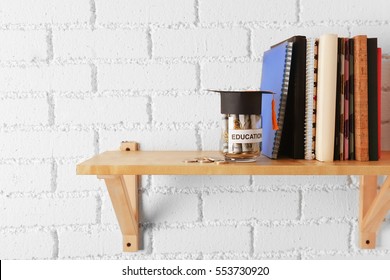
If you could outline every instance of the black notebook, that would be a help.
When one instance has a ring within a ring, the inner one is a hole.
[[[378,160],[378,84],[377,61],[377,38],[367,38],[367,51],[368,73],[368,126],[369,148],[369,160]]]
[[[306,92],[306,36],[294,36],[272,47],[272,48],[284,42],[293,42],[291,69],[286,109],[285,122],[279,151],[279,155],[290,157],[296,159],[304,159],[305,125],[305,114]]]

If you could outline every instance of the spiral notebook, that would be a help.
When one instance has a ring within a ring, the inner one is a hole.
[[[306,104],[305,108],[306,112],[305,119],[305,140],[304,144],[305,148],[305,159],[311,160],[315,158],[315,119],[316,115],[315,111],[316,109],[315,105],[316,93],[316,73],[317,65],[316,50],[316,46],[318,46],[318,41],[314,38],[307,38],[306,51]]]
[[[285,42],[268,50],[264,53],[263,60],[261,86],[261,90],[265,90],[274,92],[274,95],[263,95],[262,102],[262,126],[263,131],[262,154],[270,158],[277,159],[283,128],[286,106],[290,74],[292,55],[292,42]],[[278,125],[278,130],[273,130],[272,123],[272,99],[275,98],[275,107]]]

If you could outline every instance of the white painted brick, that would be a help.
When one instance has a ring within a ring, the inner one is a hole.
[[[205,195],[203,199],[204,203],[204,218],[208,220],[217,220],[221,219],[226,220],[247,220],[253,218],[261,220],[273,220],[296,219],[299,214],[299,200],[298,193],[280,192],[247,192],[245,193],[224,193]]]
[[[136,0],[116,0],[115,4],[111,2],[103,0],[95,0],[96,6],[97,22],[100,23],[124,22],[133,23],[160,23],[193,22],[195,19],[195,9],[193,0],[171,0],[168,2],[164,0],[152,0],[148,1]]]
[[[209,227],[182,229],[162,229],[154,232],[154,253],[179,253],[181,252],[192,253],[202,252],[202,253],[225,252],[248,253],[250,249],[250,228],[246,226],[216,226],[214,227]]]
[[[390,249],[390,221],[388,220],[384,222],[383,222],[377,235],[377,247],[375,248],[382,249]]]
[[[374,2],[360,1],[348,0],[342,1],[332,0],[328,1],[314,0],[301,0],[301,20],[306,21],[327,21],[331,20],[336,21],[338,20],[343,21],[355,20],[359,21],[366,20],[387,20],[389,19],[387,11],[390,9],[390,2],[385,0],[378,0]]]
[[[114,255],[122,253],[122,235],[119,229],[112,231],[96,228],[92,228],[91,230],[85,231],[58,230],[59,246],[59,258],[61,259],[68,258],[96,256],[110,255]]]
[[[304,203],[303,214],[305,219],[317,218],[326,217],[357,217],[358,215],[359,196],[357,190],[335,190],[330,192],[322,191],[309,191],[304,193]]]
[[[53,39],[54,57],[63,59],[82,58],[144,58],[148,57],[146,32],[138,30],[112,30],[101,29],[93,31],[87,30],[76,30],[54,31],[53,34]]]
[[[204,89],[230,89],[234,90],[245,89],[259,89],[261,80],[261,63],[255,62],[235,63],[221,63],[213,62],[211,63],[206,63],[202,66],[201,71],[201,87]],[[219,110],[219,106],[217,109]]]
[[[0,105],[0,118],[2,122],[8,125],[21,124],[29,125],[48,124],[48,104],[46,98],[27,98],[25,99],[5,99],[1,100]]]
[[[255,0],[243,0],[239,1],[231,0],[200,0],[200,22],[235,22],[258,21],[276,21],[283,22],[296,20],[296,2],[292,1],[276,0],[277,1]]]
[[[381,125],[381,142],[382,150],[386,151],[390,150],[390,123],[386,123]]]
[[[153,55],[160,57],[188,57],[221,56],[237,57],[244,56],[248,54],[247,46],[248,42],[248,35],[246,30],[237,28],[227,29],[209,29],[204,28],[200,29],[182,29],[176,30],[160,29],[152,33],[153,47]]]
[[[266,251],[279,251],[308,248],[315,250],[348,250],[348,243],[350,228],[350,226],[346,224],[328,224],[316,225],[312,225],[279,226],[273,227],[257,226],[255,229],[255,235],[254,239],[255,253],[260,253]]]
[[[142,196],[141,221],[144,222],[158,223],[165,222],[173,223],[178,222],[195,222],[198,218],[198,199],[197,195],[181,194],[170,195],[168,194],[151,194]]]
[[[97,205],[95,197],[88,197],[84,198],[7,198],[0,199],[0,226],[12,226],[17,227],[22,225],[25,226],[34,226],[38,225],[42,226],[57,225],[79,224],[94,223],[96,220],[96,207]]]
[[[76,166],[80,161],[77,162],[60,164],[57,165],[57,174],[56,181],[57,185],[56,192],[64,192],[85,191],[95,191],[105,187],[103,180],[98,180],[96,176],[90,175],[76,175]]]
[[[221,128],[219,127],[217,128],[212,128],[202,129],[198,132],[201,136],[202,142],[202,149],[206,151],[210,150],[211,151],[219,150],[221,149],[220,145],[221,133]]]
[[[103,194],[101,197],[102,202],[101,207],[101,223],[104,225],[109,225],[107,224],[114,225],[118,225],[118,222],[113,208],[112,203],[107,190],[106,188],[103,188]],[[102,181],[104,185],[104,180],[99,180]],[[140,177],[144,177],[146,176],[142,176]],[[141,202],[140,205],[142,205]]]
[[[4,132],[0,132],[0,143],[1,157],[8,158],[18,157],[25,158],[61,157],[70,157],[75,156],[90,155],[94,153],[93,141],[94,137],[93,132],[81,132],[77,131],[63,132],[52,132],[41,131],[37,132],[12,132],[8,133]]]
[[[7,193],[14,192],[43,192],[51,190],[51,164],[31,164],[15,165],[17,164],[8,165],[2,164],[4,165],[0,165],[0,190]]]
[[[182,189],[199,189],[207,187],[229,187],[234,188],[245,187],[249,186],[250,182],[250,176],[242,175],[223,175],[203,176],[183,175],[179,176],[151,175],[151,184],[153,187],[164,188],[168,188],[172,187]]]
[[[156,90],[185,89],[190,90],[196,88],[196,72],[195,65],[189,64],[169,64],[171,65],[157,64],[140,65],[134,64],[118,64],[102,65],[104,64],[98,66],[98,70],[97,74],[98,78],[98,86],[100,91],[109,90],[134,90],[138,89],[149,90],[155,89]]]
[[[0,60],[20,60],[31,61],[42,60],[46,59],[47,55],[46,30],[31,30],[27,31],[19,30],[1,30],[0,33],[1,42],[0,45]]]
[[[254,175],[254,184],[259,186],[270,187],[277,187],[284,186],[288,187],[295,186],[305,186],[309,185],[318,187],[335,186],[348,186],[349,182],[348,176],[344,176],[338,175],[339,176],[327,175],[318,176],[306,175],[287,175],[283,176],[265,175],[264,176],[260,175]]]
[[[153,119],[157,122],[168,123],[173,122],[177,123],[184,122],[182,123],[195,122],[193,123],[202,122],[220,121],[220,98],[217,93],[216,95],[196,96],[178,96],[180,97],[162,96],[154,97],[152,101]]]
[[[20,260],[33,259],[49,259],[53,257],[53,252],[54,242],[53,238],[49,232],[19,232],[17,233],[4,233],[0,234],[0,259],[16,259]]]
[[[0,83],[2,86],[0,91],[4,92],[15,91],[23,92],[40,91],[74,91],[78,92],[83,91],[91,91],[91,69],[89,65],[68,65],[66,66],[54,65],[52,66],[30,66],[21,68],[13,67],[0,67]]]
[[[334,33],[344,37],[349,37],[349,32],[347,27],[339,26],[325,26],[316,25],[309,27],[299,27],[291,26],[278,28],[274,29],[268,28],[255,29],[252,33],[252,52],[255,57],[262,57],[264,52],[274,45],[284,40],[296,35],[301,35],[305,36],[309,38],[318,38],[323,34],[330,33]]]
[[[32,24],[41,23],[88,23],[90,16],[90,8],[88,0],[69,0],[65,1],[59,0],[37,0],[33,1],[25,0],[2,0],[0,4],[0,23],[4,24],[7,23],[34,23]]]
[[[108,131],[104,130],[100,132],[100,140],[99,142],[101,151],[108,150],[117,150],[121,142],[125,140],[130,141],[135,141],[140,143],[140,150],[197,150],[195,131],[193,130],[183,129],[178,131],[164,130],[158,130],[157,129],[150,131],[139,131],[135,130],[121,131]]]
[[[149,118],[147,111],[147,97],[97,97],[80,99],[76,98],[66,98],[60,97],[56,99],[55,113],[56,117],[56,123],[63,124],[84,124],[103,123],[107,124],[114,123],[122,123],[147,122]]]

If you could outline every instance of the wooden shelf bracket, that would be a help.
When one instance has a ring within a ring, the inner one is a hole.
[[[123,238],[123,252],[135,252],[139,250],[139,222],[138,199],[138,195],[139,175],[98,175],[98,179],[104,179],[122,234]],[[122,142],[120,149],[122,151],[134,151],[138,150],[138,144],[134,142]]]
[[[107,151],[93,157],[77,165],[77,175],[97,175],[99,179],[104,179],[123,237],[123,252],[135,252],[139,250],[139,238],[140,234],[139,219],[138,185],[140,176],[145,175],[360,175],[359,247],[363,249],[374,249],[376,245],[377,234],[390,208],[390,151],[383,151],[380,161],[343,161],[325,162],[287,159],[271,160],[265,157],[261,157],[255,162],[242,164],[234,162],[222,165],[218,164],[188,163],[188,159],[210,157],[221,158],[220,151],[140,151],[137,142],[121,142],[120,151]],[[378,176],[387,176],[382,186],[378,188]]]
[[[390,176],[388,176],[378,192],[377,187],[377,176],[373,175],[363,175],[360,180],[360,211],[359,216],[360,238],[359,244],[362,249],[374,249],[376,246],[376,237],[380,227],[387,213],[390,209]]]

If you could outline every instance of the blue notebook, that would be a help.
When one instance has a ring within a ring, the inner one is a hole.
[[[261,90],[271,91],[275,93],[274,96],[265,93],[262,97],[262,127],[263,131],[262,150],[262,154],[270,158],[277,159],[282,134],[287,100],[288,89],[292,55],[292,42],[285,42],[268,50],[264,53],[263,60],[261,86]],[[272,125],[272,99],[275,98],[275,107],[279,130],[273,130]]]

